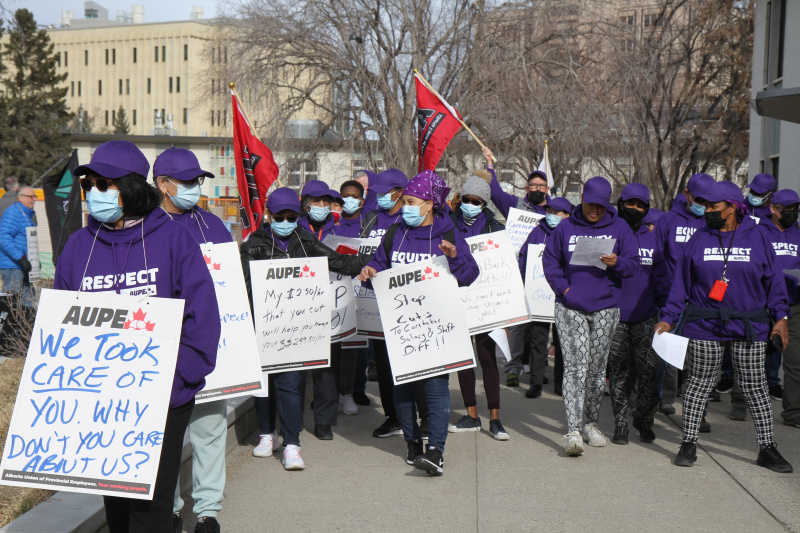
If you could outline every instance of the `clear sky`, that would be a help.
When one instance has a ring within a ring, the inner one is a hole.
[[[216,13],[216,0],[93,0],[98,4],[107,9],[112,20],[115,18],[117,10],[131,11],[131,5],[144,5],[144,22],[159,22],[189,19],[190,14],[194,5],[204,6],[204,18],[213,18]],[[0,4],[12,11],[24,7],[32,11],[36,21],[39,25],[58,24],[62,10],[73,10],[75,18],[84,18],[84,0],[0,0]]]

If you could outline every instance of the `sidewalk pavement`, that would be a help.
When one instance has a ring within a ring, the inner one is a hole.
[[[599,426],[610,440],[607,448],[587,448],[579,459],[565,456],[562,437],[565,432],[563,400],[552,393],[552,365],[546,369],[551,382],[539,399],[526,399],[527,375],[518,389],[501,386],[501,419],[512,438],[506,442],[494,441],[488,433],[488,412],[479,379],[479,411],[484,429],[479,433],[448,434],[443,477],[432,478],[404,463],[406,447],[402,437],[372,438],[372,430],[383,422],[376,383],[369,383],[367,391],[373,403],[354,416],[340,414],[333,441],[318,441],[313,435],[313,416],[307,406],[301,442],[306,471],[285,472],[280,463],[281,449],[271,458],[255,458],[250,454],[258,439],[255,434],[229,455],[226,497],[218,519],[226,532],[289,531],[548,531],[653,531],[800,532],[800,431],[781,424],[779,402],[773,402],[777,447],[796,469],[793,474],[778,474],[756,466],[757,445],[751,416],[743,423],[729,420],[730,398],[725,394],[721,403],[709,403],[710,434],[701,434],[697,462],[693,468],[675,467],[672,462],[680,444],[680,404],[677,416],[656,415],[656,442],[643,444],[631,426],[631,443],[624,447],[610,442],[614,424],[608,396],[603,401]],[[465,413],[455,374],[450,377],[452,423]],[[195,531],[190,500],[184,509],[185,531]]]

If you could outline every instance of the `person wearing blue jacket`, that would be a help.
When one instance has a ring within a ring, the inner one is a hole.
[[[658,308],[655,301],[656,290],[651,276],[653,265],[662,260],[659,246],[655,236],[643,222],[650,205],[650,192],[644,184],[630,183],[622,190],[618,204],[618,211],[622,219],[630,225],[638,250],[638,259],[640,267],[632,277],[623,279],[619,323],[612,339],[608,362],[608,375],[610,383],[610,393],[615,420],[615,429],[612,443],[624,445],[628,443],[628,399],[635,386],[637,400],[633,424],[643,442],[652,442],[655,438],[651,406],[658,358],[652,347],[652,341]]]
[[[170,532],[175,489],[179,473],[184,435],[193,410],[195,395],[205,386],[205,377],[215,368],[220,329],[219,313],[213,282],[197,242],[186,228],[171,221],[169,215],[160,208],[161,193],[145,181],[151,167],[145,157],[134,144],[127,141],[108,141],[97,148],[90,163],[76,168],[73,175],[80,176],[90,214],[87,226],[74,233],[67,242],[56,267],[54,286],[57,290],[115,293],[181,299],[185,301],[177,361],[162,443],[161,454],[152,501],[119,497],[103,496],[110,532]]]
[[[358,277],[364,283],[381,271],[392,268],[393,265],[413,263],[444,255],[447,259],[451,272],[461,286],[470,285],[479,276],[479,268],[464,238],[444,210],[449,189],[443,179],[430,170],[425,170],[409,181],[403,193],[403,221],[388,230],[371,261],[364,267]],[[394,404],[407,446],[407,463],[425,471],[430,475],[443,475],[443,456],[447,434],[450,409],[449,375],[445,374],[394,386]],[[429,441],[423,450],[421,429],[416,420],[415,399],[418,386],[422,387],[427,400],[429,415]]]
[[[195,533],[217,533],[221,529],[216,518],[221,508],[225,483],[225,463],[227,436],[227,403],[225,399],[195,404],[187,429],[192,448],[192,498],[194,502],[193,511],[198,518]],[[153,180],[163,197],[161,207],[173,221],[182,225],[191,233],[197,244],[232,242],[233,238],[230,232],[219,218],[197,206],[201,196],[200,188],[206,177],[214,178],[214,174],[201,169],[196,156],[189,150],[172,147],[159,154],[153,166]],[[180,515],[184,502],[180,495],[180,476],[175,489],[172,525],[173,530],[182,528],[183,522]]]
[[[755,176],[752,181],[748,184],[749,193],[745,200],[745,204],[748,208],[751,215],[764,219],[768,219],[772,217],[772,213],[770,209],[770,204],[775,200],[771,197],[776,188],[776,179],[770,174],[766,173],[762,173]]]
[[[7,292],[18,293],[20,306],[30,308],[34,307],[35,291],[30,283],[29,276],[32,266],[27,256],[28,249],[26,228],[37,226],[36,214],[33,207],[36,201],[35,191],[29,187],[21,187],[16,194],[17,200],[4,211],[0,220],[0,276],[3,282],[3,289]]]
[[[639,268],[636,243],[629,225],[620,218],[610,203],[612,188],[607,178],[596,176],[586,181],[579,206],[557,226],[545,250],[543,265],[545,276],[556,297],[555,320],[562,346],[564,361],[563,397],[567,417],[566,452],[570,457],[583,454],[583,441],[592,446],[604,446],[608,443],[597,426],[600,405],[604,391],[604,381],[610,342],[620,316],[622,278],[632,277]],[[612,252],[598,258],[604,267],[571,264],[573,253],[579,238],[615,239]]]
[[[528,398],[537,398],[541,396],[545,377],[544,370],[547,359],[547,343],[550,331],[552,329],[555,352],[554,371],[554,392],[558,395],[563,395],[563,361],[561,348],[556,327],[548,322],[532,322],[521,327],[528,327],[530,331],[529,351],[531,355],[530,363],[530,385],[524,396]],[[564,198],[549,198],[545,218],[530,233],[525,243],[521,247],[518,260],[522,280],[526,279],[528,246],[532,244],[546,244],[552,234],[559,223],[569,216],[574,206]],[[518,373],[521,369],[521,352],[517,355],[512,352],[512,358],[505,366],[506,371]]]
[[[684,394],[682,443],[675,460],[677,466],[691,467],[696,460],[696,445],[699,427],[706,399],[713,388],[726,345],[730,345],[737,380],[753,415],[759,447],[757,464],[777,472],[786,473],[793,471],[791,465],[780,455],[774,442],[772,413],[764,369],[767,342],[778,343],[784,350],[789,340],[787,323],[789,308],[786,285],[773,248],[754,218],[748,216],[741,189],[730,181],[721,181],[714,184],[705,194],[706,211],[704,215],[707,227],[697,231],[686,247],[659,322],[655,328],[657,334],[674,329],[676,334],[689,338],[687,357],[688,375]]]

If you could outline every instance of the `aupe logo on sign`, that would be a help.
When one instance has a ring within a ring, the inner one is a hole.
[[[72,324],[77,326],[92,327],[106,327],[114,329],[131,329],[137,331],[153,331],[156,324],[147,320],[145,312],[140,308],[136,311],[132,311],[125,309],[118,309],[91,307],[72,306],[64,317],[62,324]]]
[[[268,280],[274,280],[296,278],[311,278],[315,277],[315,272],[310,270],[309,265],[305,265],[301,268],[300,266],[290,267],[278,267],[268,268],[266,278]]]
[[[478,242],[470,244],[470,252],[473,253],[486,251],[499,248],[500,247],[499,243],[494,240],[490,238],[485,241]]]
[[[440,277],[440,272],[428,266],[423,270],[417,270],[409,272],[396,276],[391,276],[389,283],[389,289],[396,288]]]

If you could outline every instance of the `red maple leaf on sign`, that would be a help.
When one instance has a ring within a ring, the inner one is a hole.
[[[153,331],[155,324],[148,321],[147,320],[145,327],[146,327],[146,331]]]
[[[148,331],[152,331],[156,324],[149,321],[145,322],[146,314],[141,308],[133,313],[133,319],[127,319],[123,327],[125,329],[130,329],[138,331],[144,330]]]
[[[426,267],[425,271],[423,271],[427,274],[433,273],[432,272],[432,268],[430,267]]]
[[[439,277],[439,272],[435,272],[434,275],[434,277]]]
[[[308,272],[310,269],[308,265],[305,265],[302,270],[305,272]]]
[[[127,319],[124,325],[123,329],[130,329],[130,326],[132,321]]]
[[[310,275],[311,277],[315,277],[315,272],[311,272]]]
[[[204,256],[203,254],[204,260],[207,265],[211,264],[211,258],[208,256],[204,254]]]
[[[487,246],[490,247],[492,247],[494,244],[492,240],[490,238],[487,242]]]
[[[142,321],[146,318],[146,313],[142,311],[141,307],[138,311],[134,312],[133,319],[135,321]]]

